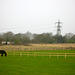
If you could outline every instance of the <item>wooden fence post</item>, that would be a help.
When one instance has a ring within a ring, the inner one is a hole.
[[[49,53],[49,58],[51,58],[51,53]]]
[[[57,60],[58,58],[58,52],[57,54]]]
[[[66,58],[66,52],[65,54],[65,60]]]
[[[22,57],[22,52],[20,52],[20,57]]]
[[[27,57],[29,57],[29,51],[27,54]]]
[[[73,55],[73,60],[74,58],[74,53]]]
[[[36,53],[34,53],[34,58],[36,58]]]
[[[43,58],[43,54],[42,52],[42,56]]]

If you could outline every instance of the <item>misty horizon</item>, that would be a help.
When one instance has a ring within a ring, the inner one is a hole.
[[[59,18],[61,23],[62,22],[63,24],[61,30],[61,34],[64,35],[67,33],[71,33],[75,34],[75,20],[74,22],[75,18],[75,0],[0,0],[0,33],[4,33],[10,31],[16,34],[17,33],[26,33],[28,31],[32,33],[40,34],[43,33],[48,33],[53,32],[51,33],[55,34],[57,33],[56,29],[57,30],[55,23],[56,21],[57,23]]]

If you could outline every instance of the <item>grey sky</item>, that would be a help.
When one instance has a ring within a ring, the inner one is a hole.
[[[30,31],[32,33],[36,33],[51,32],[55,34],[56,32],[55,23],[56,22],[57,22],[59,18],[61,22],[63,22],[62,34],[68,33],[70,32],[75,34],[75,0],[0,0],[0,33],[4,32],[11,31],[15,33],[24,33],[28,31]]]

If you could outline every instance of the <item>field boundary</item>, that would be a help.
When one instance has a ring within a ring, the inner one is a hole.
[[[22,47],[14,47],[11,46],[7,47],[0,47],[1,50],[5,50],[9,52],[12,51],[34,51],[47,50],[75,50],[75,48],[71,47],[31,47],[33,48],[27,47],[27,48],[20,46]]]
[[[20,57],[25,56],[30,57],[28,56],[33,56],[35,58],[38,56],[43,56],[41,57],[48,56],[50,58],[54,56],[57,57],[57,58],[62,56],[65,57],[66,60],[66,57],[73,57],[74,58],[75,57],[75,53],[56,53],[44,52],[11,52],[13,53],[9,52],[8,55],[9,56],[10,55],[14,56],[19,55]]]

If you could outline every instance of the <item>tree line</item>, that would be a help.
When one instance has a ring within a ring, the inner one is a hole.
[[[53,33],[47,33],[37,34],[33,34],[28,31],[29,32],[24,33],[20,33],[14,34],[14,33],[10,31],[5,33],[0,33],[0,43],[1,45],[2,41],[7,41],[14,42],[14,44],[19,44],[32,43],[75,43],[75,34],[71,33],[68,33],[63,36],[62,35],[58,36],[59,35],[53,35]]]

